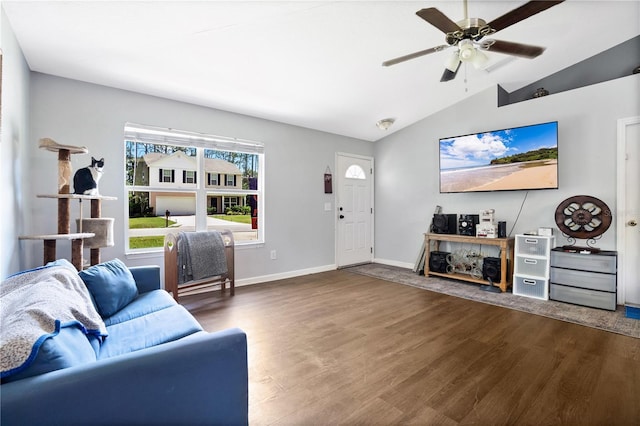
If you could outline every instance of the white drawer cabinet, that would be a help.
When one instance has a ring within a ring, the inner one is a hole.
[[[616,310],[617,294],[617,253],[613,251],[604,251],[586,254],[574,252],[567,252],[562,249],[552,249],[551,258],[550,287],[550,299],[575,304],[603,309]]]
[[[555,241],[555,237],[551,236],[543,236],[517,235],[515,243],[514,280],[513,281],[513,294],[545,300],[549,299],[549,279],[550,253]]]

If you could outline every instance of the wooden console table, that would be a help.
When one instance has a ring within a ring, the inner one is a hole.
[[[430,251],[439,251],[440,241],[463,244],[486,245],[497,246],[500,248],[501,270],[501,276],[500,283],[496,285],[505,293],[512,280],[512,265],[514,257],[514,243],[515,239],[513,237],[505,238],[481,238],[470,236],[451,234],[445,234],[425,233],[425,263],[424,272],[425,276],[437,276],[456,279],[486,285],[491,284],[483,279],[474,278],[470,275],[459,273],[443,273],[430,271],[429,267]],[[431,245],[432,241],[434,245],[432,250]]]

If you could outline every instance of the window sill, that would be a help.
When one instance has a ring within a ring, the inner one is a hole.
[[[125,251],[125,258],[129,260],[139,259],[156,258],[164,255],[164,248],[155,248],[153,249],[149,249],[137,251]],[[239,250],[256,249],[264,247],[264,241],[256,241],[254,242],[240,242],[242,243],[235,242],[235,250]]]

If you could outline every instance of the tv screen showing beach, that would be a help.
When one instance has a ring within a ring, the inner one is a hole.
[[[440,139],[439,143],[440,163],[440,193],[447,193],[541,189],[558,189],[558,140],[557,121],[540,124]]]

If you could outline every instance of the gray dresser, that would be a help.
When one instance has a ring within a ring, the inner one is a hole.
[[[608,310],[616,310],[617,294],[617,253],[613,251],[603,251],[596,253],[586,254],[565,251],[561,248],[556,248],[551,251],[549,299]]]

